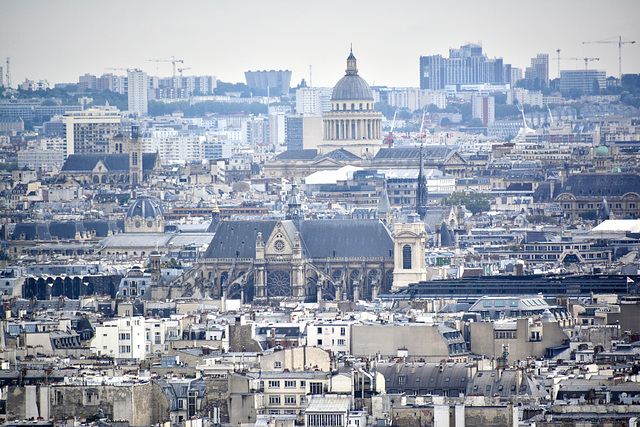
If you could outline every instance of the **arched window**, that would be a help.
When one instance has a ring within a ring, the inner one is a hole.
[[[355,110],[355,105],[353,102],[351,105],[351,110]]]
[[[363,105],[361,102],[359,105],[359,109],[362,110],[363,109]]]
[[[404,245],[402,250],[403,256],[403,269],[410,269],[412,268],[411,257],[411,246],[409,245]]]
[[[347,108],[346,103],[343,103],[343,110],[346,110]]]

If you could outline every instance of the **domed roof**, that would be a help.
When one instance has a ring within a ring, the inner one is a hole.
[[[369,86],[365,80],[358,75],[358,71],[356,65],[356,58],[351,51],[347,61],[346,75],[334,86],[331,99],[332,101],[355,100],[373,100],[373,94]]]
[[[131,218],[138,217],[146,218],[150,217],[155,218],[162,215],[162,209],[161,204],[158,199],[144,196],[140,197],[133,202],[129,208],[127,214],[127,218]]]
[[[609,156],[609,150],[607,146],[603,145],[597,147],[595,155],[598,156]]]

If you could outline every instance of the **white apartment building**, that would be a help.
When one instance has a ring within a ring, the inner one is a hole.
[[[269,114],[269,131],[270,141],[271,145],[275,148],[276,152],[284,151],[286,144],[286,115],[283,113],[276,114]]]
[[[194,161],[201,161],[204,157],[204,152],[206,136],[202,135],[183,133],[172,128],[153,128],[142,135],[141,139],[143,152],[159,152],[162,165],[168,165],[185,164]]]
[[[32,170],[48,172],[55,171],[59,171],[62,167],[64,163],[64,152],[61,150],[26,149],[18,151],[18,168],[27,168]]]
[[[520,88],[514,88],[507,92],[507,104],[514,104],[516,100],[518,104],[531,105],[542,107],[544,106],[543,97],[541,91],[531,91],[526,89]]]
[[[63,154],[66,149],[66,142],[64,138],[58,137],[43,137],[38,142],[38,146],[33,148],[44,150],[55,150],[63,152]]]
[[[151,355],[166,354],[169,350],[169,341],[180,339],[180,327],[178,319],[156,318],[150,318],[145,320],[145,348],[146,354]]]
[[[147,73],[135,68],[134,70],[128,70],[127,76],[128,82],[128,111],[138,116],[146,116],[148,112],[148,93],[149,83]]]
[[[298,114],[302,115],[321,116],[323,113],[331,110],[331,97],[333,88],[329,87],[309,87],[305,88],[301,88],[296,90],[296,110]]]
[[[488,126],[494,122],[495,122],[495,98],[491,96],[474,95],[472,98],[472,117],[481,119],[484,126]]]
[[[307,345],[313,346],[317,346],[330,351],[335,354],[342,353],[344,354],[350,352],[351,336],[351,322],[337,322],[313,321],[308,323],[306,332],[307,338]]]
[[[121,359],[143,361],[146,356],[145,333],[145,318],[140,316],[130,317],[119,318],[109,321],[105,321],[102,325],[96,326],[95,335],[91,342],[91,350],[95,355],[112,357],[117,360]]]
[[[257,152],[263,153],[269,151],[271,146],[270,141],[270,132],[269,121],[267,117],[252,117],[251,119],[243,122],[242,125],[242,144],[249,146]]]
[[[64,124],[66,137],[66,157],[75,154],[107,154],[109,149],[109,144],[113,135],[119,131],[121,123],[120,111],[115,108],[105,109],[92,108],[82,111],[69,111],[61,118]]]
[[[407,88],[394,88],[387,93],[389,106],[390,105],[399,109],[405,108],[413,111],[427,107],[429,105],[434,105],[441,109],[446,108],[446,93],[442,91],[423,89],[409,87]]]

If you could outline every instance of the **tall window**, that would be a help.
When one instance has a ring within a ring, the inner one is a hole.
[[[402,250],[403,256],[403,269],[410,269],[412,268],[411,263],[411,247],[408,245],[404,245]]]

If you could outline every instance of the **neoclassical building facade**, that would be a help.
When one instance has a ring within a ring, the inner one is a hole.
[[[363,159],[372,159],[383,145],[382,124],[382,114],[374,109],[374,99],[372,91],[366,81],[359,76],[355,57],[352,51],[347,59],[346,73],[334,87],[331,99],[331,111],[323,113],[323,144],[319,146],[318,153],[323,154],[342,148]]]

